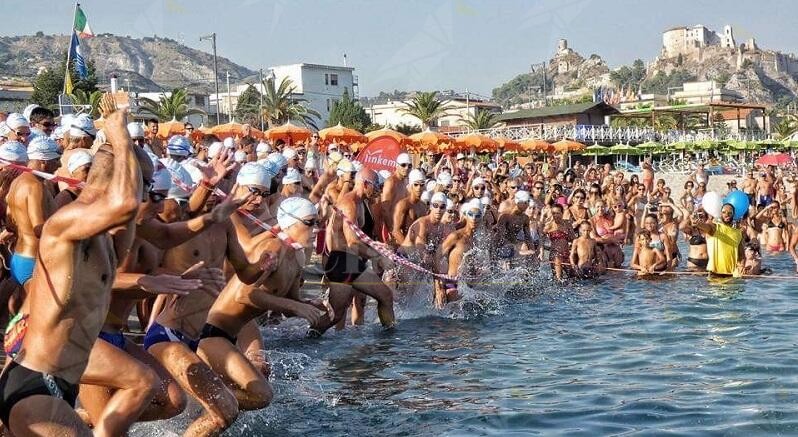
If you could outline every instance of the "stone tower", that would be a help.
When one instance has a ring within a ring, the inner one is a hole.
[[[732,26],[728,25],[724,25],[723,34],[721,38],[721,47],[728,48],[736,48],[736,44],[734,39]]]

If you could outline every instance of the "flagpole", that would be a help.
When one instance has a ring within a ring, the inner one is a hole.
[[[63,94],[66,95],[66,75],[69,75],[70,70],[71,51],[72,37],[74,33],[75,22],[75,18],[79,5],[79,4],[76,0],[75,5],[73,12],[72,22],[70,27],[71,31],[69,34],[69,40],[67,53],[67,57],[65,69],[65,79],[64,83]]]

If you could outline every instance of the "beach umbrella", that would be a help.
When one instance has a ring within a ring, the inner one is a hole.
[[[649,141],[640,144],[636,146],[636,149],[644,154],[648,153],[650,156],[658,152],[663,151],[664,147],[662,144],[654,141]]]
[[[704,150],[709,150],[714,149],[718,147],[720,143],[718,141],[710,140],[705,140],[694,143],[694,147],[697,149]]]
[[[784,166],[793,164],[794,160],[790,154],[784,153],[772,153],[770,154],[766,154],[762,156],[755,161],[755,164],[762,166],[774,165],[775,166]]]
[[[509,151],[516,152],[522,151],[521,143],[515,140],[505,137],[501,137],[494,139],[498,144],[499,148],[505,151]]]
[[[575,152],[580,151],[585,149],[585,145],[581,143],[571,140],[563,139],[552,144],[555,151],[560,152]]]
[[[365,134],[367,141],[371,141],[375,138],[382,136],[388,136],[394,139],[401,145],[406,145],[410,143],[409,137],[397,131],[390,129],[386,128],[382,128],[377,130],[369,132]]]
[[[363,134],[356,130],[343,126],[340,123],[335,126],[322,129],[318,132],[320,140],[323,144],[327,144],[335,142],[340,143],[350,144],[358,142],[367,142],[368,140]]]
[[[425,131],[411,135],[409,138],[412,143],[411,148],[414,152],[432,150],[437,152],[441,152],[453,149],[456,145],[455,139],[443,133],[434,131],[427,129]]]
[[[585,148],[581,153],[588,156],[595,156],[595,162],[597,165],[597,157],[601,155],[607,155],[610,148],[596,144]]]
[[[157,137],[163,139],[167,139],[175,135],[181,135],[185,134],[184,122],[175,120],[177,119],[173,119],[167,122],[159,123],[158,128]]]
[[[484,153],[487,152],[495,152],[499,147],[498,142],[490,137],[485,135],[475,133],[471,133],[457,138],[456,141],[457,145],[465,149],[473,150]]]
[[[545,140],[539,139],[529,139],[521,142],[521,146],[522,150],[529,152],[546,152],[553,151],[553,146]]]
[[[306,142],[311,137],[312,133],[308,128],[292,125],[289,121],[280,126],[269,129],[265,132],[267,138],[272,141],[282,140],[290,145],[298,142]]]
[[[678,141],[680,142],[676,142],[668,144],[668,148],[679,151],[683,151],[688,149],[692,147],[692,143],[691,142],[683,141]]]
[[[216,136],[222,140],[229,137],[238,138],[244,136],[245,131],[244,124],[233,121],[225,124],[218,125],[208,129],[208,133]],[[258,129],[249,126],[249,135],[256,138],[264,139],[264,133]]]
[[[627,144],[620,143],[613,146],[608,149],[609,154],[622,155],[635,155],[639,153],[638,149]]]
[[[798,149],[798,141],[791,141],[787,140],[783,142],[782,143],[784,148],[789,149]]]

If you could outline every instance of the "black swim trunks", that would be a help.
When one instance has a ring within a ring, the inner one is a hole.
[[[343,251],[331,251],[324,266],[325,275],[329,281],[339,283],[350,284],[356,280],[367,268],[365,260],[353,254]]]
[[[222,329],[208,323],[203,326],[200,337],[200,340],[207,338],[219,337],[227,339],[231,344],[235,345],[237,342],[237,337],[232,336]]]
[[[51,375],[31,370],[13,361],[0,376],[0,419],[8,429],[11,410],[17,403],[31,396],[40,395],[51,396],[65,401],[74,408],[78,394],[79,384],[72,384],[61,378]]]

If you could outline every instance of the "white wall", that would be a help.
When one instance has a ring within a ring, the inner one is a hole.
[[[319,128],[324,128],[334,101],[339,101],[345,89],[353,99],[353,73],[352,69],[311,64],[294,64],[274,67],[270,68],[275,73],[276,83],[279,84],[285,76],[294,82],[296,98],[305,100],[304,104],[309,108],[313,109],[321,115],[320,119],[316,123]],[[333,84],[333,75],[337,75],[337,85]]]

